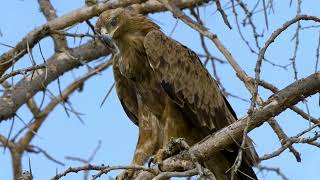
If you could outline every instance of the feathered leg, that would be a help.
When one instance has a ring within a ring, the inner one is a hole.
[[[159,138],[161,138],[161,134],[159,126],[159,122],[156,116],[151,112],[144,106],[142,106],[140,110],[139,119],[139,136],[138,141],[132,162],[132,165],[144,165],[147,160],[159,149]],[[133,170],[127,170],[117,176],[117,180],[133,179],[131,178],[135,176],[135,171]]]

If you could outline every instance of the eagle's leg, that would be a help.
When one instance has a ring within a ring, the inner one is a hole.
[[[139,136],[134,155],[132,162],[132,165],[144,165],[145,162],[156,152],[159,147],[159,138],[161,138],[158,118],[151,112],[145,107],[140,112],[139,117],[140,115],[139,122]],[[135,170],[130,169],[132,170],[125,170],[124,172],[117,176],[117,180],[120,180],[131,179],[136,176],[136,174]]]
[[[172,103],[172,100],[168,97],[166,100],[166,105],[164,111],[162,115],[162,120],[161,120],[164,125],[163,130],[163,139],[161,147],[157,152],[155,156],[153,156],[152,163],[161,164],[162,161],[167,158],[177,154],[181,152],[184,148],[179,145],[180,144],[175,142],[182,140],[190,146],[197,142],[201,140],[205,135],[201,132],[192,124],[185,120],[182,113],[176,104]]]
[[[157,152],[152,158],[151,161],[156,164],[161,165],[162,161],[167,158],[179,153],[180,152],[180,148],[172,143],[174,138],[175,139],[180,138],[184,138],[186,134],[187,133],[191,133],[189,132],[185,122],[183,122],[183,118],[181,112],[177,110],[176,105],[172,103],[171,98],[167,97],[164,111],[163,112],[162,117],[163,131],[163,137],[161,147]]]

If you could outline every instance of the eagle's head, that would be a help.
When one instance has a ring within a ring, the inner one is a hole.
[[[104,42],[110,44],[113,40],[119,47],[123,46],[127,44],[131,44],[130,41],[136,41],[139,39],[143,39],[146,34],[151,31],[159,28],[159,26],[154,23],[146,17],[140,14],[136,13],[132,11],[121,8],[117,8],[119,9],[108,10],[102,13],[99,17],[96,26],[96,31],[100,34]]]

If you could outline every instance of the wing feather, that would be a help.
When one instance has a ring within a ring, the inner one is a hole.
[[[185,111],[190,111],[196,119],[192,119],[194,124],[206,127],[209,131],[220,129],[236,120],[226,112],[228,108],[226,105],[224,98],[217,84],[202,64],[197,55],[192,51],[186,47],[164,35],[161,31],[155,30],[148,33],[144,40],[144,44],[150,65],[153,69],[167,94]]]
[[[118,61],[118,58],[114,58],[114,62],[113,69],[117,94],[124,110],[127,115],[134,124],[138,125],[138,108],[137,102],[136,91],[133,84],[127,78],[122,75],[119,69],[117,61]]]

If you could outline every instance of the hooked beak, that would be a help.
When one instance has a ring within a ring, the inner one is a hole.
[[[99,33],[98,36],[100,40],[113,54],[118,54],[119,51],[118,48],[115,43],[114,40],[113,40],[111,35],[106,33],[107,32],[102,30],[100,35]]]

